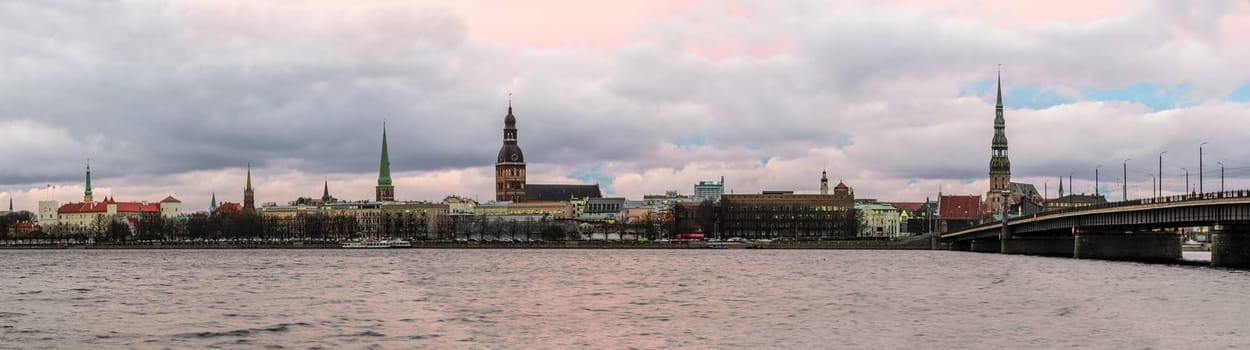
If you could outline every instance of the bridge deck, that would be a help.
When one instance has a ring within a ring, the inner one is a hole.
[[[1250,190],[1229,192],[1141,199],[1130,201],[1109,203],[1095,206],[1040,213],[1026,218],[1008,219],[1009,230],[1015,231],[1021,228],[1030,228],[1035,231],[1050,230],[1057,228],[1111,225],[1132,226],[1138,224],[1163,225],[1171,224],[1176,225],[1194,224],[1193,226],[1212,222],[1235,221],[1250,221]],[[942,240],[966,240],[995,236],[1002,231],[1002,222],[992,222],[941,235]]]

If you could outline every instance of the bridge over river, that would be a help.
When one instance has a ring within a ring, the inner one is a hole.
[[[1010,218],[1004,222],[992,222],[942,234],[940,239],[951,244],[954,249],[973,251],[1099,259],[1149,261],[1179,260],[1181,256],[1181,228],[1211,227],[1212,266],[1250,268],[1250,191],[1237,191],[1150,198],[1038,213],[1034,216]]]

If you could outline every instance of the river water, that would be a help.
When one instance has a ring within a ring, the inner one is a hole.
[[[0,251],[0,348],[141,348],[251,348],[612,349],[691,348],[1020,349],[1047,348],[1163,349],[1250,348],[1250,274],[1240,271],[1199,267],[935,251],[747,250],[308,250]]]

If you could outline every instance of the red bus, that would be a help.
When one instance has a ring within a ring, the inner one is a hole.
[[[695,240],[701,240],[705,238],[704,233],[700,232],[695,232],[691,233],[679,233],[675,235],[674,240],[682,241]]]

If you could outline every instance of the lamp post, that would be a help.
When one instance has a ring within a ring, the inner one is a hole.
[[[1222,162],[1218,162],[1216,163],[1220,165],[1221,169],[1220,175],[1221,179],[1220,184],[1220,192],[1224,192],[1225,191],[1224,186],[1224,166]]]
[[[1095,189],[1094,187],[1095,192],[1094,194],[1096,198],[1100,193],[1099,184],[1099,169],[1103,166],[1101,165],[1097,165],[1095,171]]]
[[[1199,149],[1199,188],[1198,193],[1204,193],[1203,182],[1203,146],[1209,143],[1207,142],[1201,142]]]
[[[1069,207],[1070,208],[1074,207],[1074,200],[1073,196],[1075,187],[1072,179],[1075,172],[1070,172],[1069,177],[1069,193],[1070,193],[1068,197]]]
[[[1152,181],[1152,198],[1158,197],[1158,188],[1156,184],[1156,176],[1153,174],[1148,175],[1151,177]]]
[[[1185,172],[1185,180],[1186,178],[1185,186],[1183,194],[1188,194],[1189,191],[1190,193],[1189,182],[1189,172],[1187,168],[1183,167],[1180,168]]]
[[[1128,161],[1132,159],[1125,159],[1123,163],[1123,201],[1127,201],[1127,161]]]
[[[1157,178],[1157,187],[1158,189],[1156,197],[1161,196],[1162,194],[1163,183],[1162,170],[1162,163],[1163,155],[1168,152],[1163,150],[1159,155],[1158,177]]]

